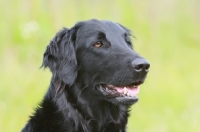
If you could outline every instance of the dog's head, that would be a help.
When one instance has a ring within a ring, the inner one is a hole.
[[[143,83],[145,79],[149,69],[150,64],[142,57],[134,51],[130,37],[131,35],[129,30],[119,24],[108,21],[90,20],[88,21],[80,22],[70,29],[65,28],[56,34],[56,35],[47,47],[47,48],[44,54],[43,67],[49,67],[53,74],[55,76],[61,80],[65,85],[71,86],[77,83],[81,85],[80,90],[82,93],[78,96],[85,96],[84,94],[90,95],[95,97],[95,99],[109,101],[115,104],[125,104],[130,105],[134,103],[138,100],[137,94],[139,91],[139,85]]]

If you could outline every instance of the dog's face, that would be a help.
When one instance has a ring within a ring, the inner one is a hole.
[[[91,21],[86,23],[85,23],[83,27],[78,30],[77,35],[76,44],[77,56],[77,60],[80,67],[80,72],[83,76],[82,80],[86,79],[85,80],[85,84],[94,84],[93,91],[97,90],[105,99],[118,104],[131,104],[137,101],[137,94],[139,90],[139,85],[144,82],[149,67],[149,63],[137,53],[133,50],[130,38],[130,32],[126,29],[118,24],[112,22],[106,21]],[[86,78],[90,78],[89,80]]]
[[[129,30],[118,24],[113,22],[107,21],[90,20],[76,24],[72,29],[60,32],[57,35],[54,39],[58,45],[57,51],[50,51],[53,53],[46,52],[46,56],[48,56],[48,61],[42,65],[49,66],[53,74],[57,74],[66,84],[73,85],[74,81],[84,86],[89,86],[85,89],[79,89],[87,91],[82,93],[88,93],[97,99],[111,102],[118,105],[120,104],[129,105],[135,103],[138,99],[137,95],[139,91],[139,85],[143,83],[145,79],[149,69],[149,63],[142,57],[132,49],[132,45],[130,37],[131,36]],[[61,62],[57,61],[62,58]],[[53,62],[50,65],[49,62]]]

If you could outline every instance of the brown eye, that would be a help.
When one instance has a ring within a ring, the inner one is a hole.
[[[97,42],[93,45],[97,48],[101,47],[103,45],[102,42],[98,42],[100,41]]]

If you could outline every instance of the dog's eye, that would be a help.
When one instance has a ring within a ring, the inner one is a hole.
[[[133,45],[132,44],[131,41],[128,40],[126,41],[129,46]]]
[[[97,42],[93,45],[97,48],[101,47],[103,44],[103,43],[99,41]]]
[[[126,43],[130,46],[132,45],[131,41],[127,34],[125,34],[125,39]]]

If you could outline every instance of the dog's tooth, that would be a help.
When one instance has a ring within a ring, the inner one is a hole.
[[[124,87],[124,95],[128,94],[127,93],[127,89],[128,88]]]
[[[131,96],[131,94],[129,93],[127,93],[127,96]]]
[[[112,85],[108,85],[110,84],[106,85],[110,88],[114,88],[114,86]]]

